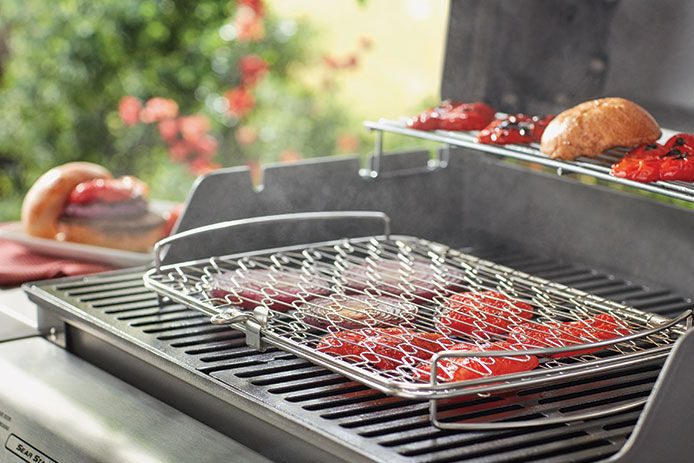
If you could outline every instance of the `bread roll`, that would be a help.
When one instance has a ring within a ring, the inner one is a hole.
[[[76,242],[98,246],[134,251],[146,251],[165,235],[165,219],[160,215],[149,211],[146,201],[140,192],[132,193],[138,197],[124,201],[104,202],[95,201],[77,206],[83,210],[80,215],[74,215],[75,211],[69,209],[75,205],[70,202],[71,194],[79,184],[97,179],[112,179],[110,172],[101,166],[85,162],[73,162],[50,169],[36,181],[25,197],[22,207],[22,219],[24,230],[30,235],[45,238]]]
[[[553,158],[572,160],[580,156],[594,157],[610,148],[618,146],[628,147],[648,143],[654,143],[661,135],[661,131],[655,119],[639,105],[623,98],[603,98],[582,103],[557,115],[549,124],[542,135],[540,151]]]
[[[63,215],[58,221],[59,239],[66,241],[75,242],[97,246],[140,252],[148,250],[159,240],[164,236],[163,229],[164,220],[161,215],[150,211],[143,216],[135,219],[122,220],[106,219],[87,219],[69,218]]]
[[[85,162],[72,162],[51,169],[42,175],[32,186],[25,197],[22,206],[21,217],[24,229],[27,234],[34,236],[53,239],[60,232],[57,228],[58,218],[63,214],[67,200],[74,187],[83,182],[98,178],[112,178],[110,172],[103,167],[96,164]]]

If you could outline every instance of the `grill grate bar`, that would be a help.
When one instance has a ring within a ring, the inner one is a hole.
[[[205,363],[219,363],[242,358],[247,358],[250,356],[257,355],[257,351],[253,349],[247,348],[244,337],[227,342],[223,350],[218,349],[214,352],[227,352],[216,355],[200,357],[199,360]],[[263,354],[271,354],[281,352],[278,348],[273,348],[265,351]]]
[[[195,326],[204,326],[207,328],[194,330],[190,330],[191,326],[187,330],[181,329],[179,333],[163,335],[159,335],[155,338],[160,341],[170,341],[182,339],[198,338],[217,333],[227,333],[233,331],[232,329],[224,326],[214,327],[209,327],[209,324],[199,324]],[[148,334],[156,334],[151,331],[142,331]]]
[[[148,291],[144,288],[133,285],[133,286],[107,291],[87,294],[79,297],[80,302],[87,303],[95,303],[104,304],[103,300],[111,302],[115,300],[119,301],[124,297],[140,297],[145,296],[149,298],[152,296],[150,291]]]
[[[126,292],[132,290],[138,290],[142,288],[140,281],[136,280],[128,280],[124,281],[120,281],[106,284],[98,284],[83,286],[79,286],[72,290],[66,292],[66,296],[80,298],[80,300],[85,301],[91,295],[97,294],[98,296],[125,290]]]
[[[186,331],[191,328],[202,327],[209,327],[209,318],[201,314],[197,314],[197,316],[191,317],[189,319],[181,321],[165,321],[162,323],[157,323],[157,328],[144,328],[143,331],[148,334],[153,334]],[[130,325],[137,327],[134,323]]]
[[[674,303],[680,304],[682,303],[687,304],[691,304],[691,302],[683,299],[675,295],[664,295],[664,296],[656,298],[643,299],[634,305],[639,308],[644,310],[654,308],[661,306],[665,306],[670,305]]]
[[[185,341],[180,341],[169,344],[174,348],[178,348],[182,349],[194,346],[208,345],[214,343],[223,342],[227,340],[233,340],[242,337],[246,337],[241,333],[231,329],[222,330],[221,328],[210,333],[194,336],[192,338]]]
[[[273,394],[283,395],[286,400],[294,402],[292,394],[312,390],[319,390],[324,387],[338,384],[354,382],[339,374],[331,373],[308,381],[303,379],[292,381],[287,381],[278,386],[272,386],[267,390]]]
[[[590,273],[589,270],[564,266],[560,266],[557,270],[551,271],[542,272],[538,272],[537,275],[543,278],[550,280],[557,281],[564,284],[563,279],[577,277],[581,275],[585,275]],[[527,272],[524,268],[523,270]]]
[[[133,303],[140,304],[157,304],[157,298],[151,293],[144,292],[139,294],[132,294],[125,296],[110,298],[104,298],[97,302],[90,302],[89,305],[94,308],[100,309],[108,307],[120,306]],[[80,302],[86,302],[85,300]]]
[[[167,325],[165,329],[170,328],[172,323],[186,322],[191,321],[196,321],[204,318],[207,322],[207,317],[198,313],[187,311],[183,312],[179,310],[160,314],[162,315],[151,317],[151,316],[146,319],[141,319],[136,322],[131,321],[130,326],[137,328],[144,328],[152,326],[157,326],[163,324]],[[146,318],[144,317],[137,317],[140,318]]]
[[[165,317],[176,314],[186,314],[191,315],[196,313],[181,306],[169,306],[171,307],[157,308],[149,308],[136,311],[131,311],[126,315],[117,316],[116,320],[132,322],[134,320],[138,320],[155,323],[168,319]],[[131,322],[131,326],[139,326]]]
[[[103,314],[116,314],[130,312],[137,312],[141,311],[145,309],[159,309],[160,305],[156,299],[152,299],[144,302],[143,301],[139,301],[131,303],[118,304],[109,309],[103,310]],[[179,305],[180,308],[185,306]]]
[[[83,289],[103,287],[108,288],[110,284],[130,284],[134,282],[141,283],[141,272],[133,271],[135,272],[123,274],[122,273],[110,274],[103,274],[96,276],[79,279],[64,283],[60,283],[54,286],[55,290],[69,296],[72,290],[79,291]]]

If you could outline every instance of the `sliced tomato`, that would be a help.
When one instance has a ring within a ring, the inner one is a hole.
[[[69,203],[84,204],[97,201],[109,203],[121,202],[141,196],[147,196],[148,188],[145,183],[134,177],[130,176],[124,176],[117,179],[96,179],[78,184],[72,191],[69,197]]]

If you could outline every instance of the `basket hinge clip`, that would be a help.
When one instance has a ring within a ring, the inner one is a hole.
[[[261,330],[267,326],[268,318],[268,309],[262,306],[258,306],[252,312],[235,308],[229,308],[211,317],[211,323],[216,324],[225,324],[234,325],[246,334],[246,341],[247,345],[257,350],[261,351],[265,351],[265,346],[262,341]]]

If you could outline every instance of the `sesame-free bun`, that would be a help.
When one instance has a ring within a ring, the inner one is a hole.
[[[22,207],[21,218],[25,232],[29,235],[46,238],[55,238],[58,233],[57,225],[58,219],[63,213],[69,196],[74,187],[83,182],[99,178],[112,178],[110,172],[103,167],[96,164],[85,162],[72,162],[51,169],[42,175],[32,186],[25,197]]]
[[[159,240],[163,238],[165,221],[160,214],[149,211],[144,216],[128,220],[71,218],[64,216],[58,220],[59,239],[63,240],[104,247],[140,252],[147,251]]]
[[[27,234],[39,237],[132,251],[146,251],[165,235],[165,219],[159,214],[149,211],[134,217],[110,217],[106,214],[103,218],[86,218],[64,215],[72,191],[78,184],[99,178],[112,179],[110,172],[101,166],[85,162],[73,162],[53,168],[41,176],[30,189],[25,198],[22,207],[22,220],[24,229]],[[103,204],[104,208],[119,207],[119,203]]]
[[[661,137],[661,131],[656,121],[647,111],[637,104],[622,98],[604,98],[584,102],[559,114],[549,123],[542,136],[540,151],[553,158],[572,160],[580,156],[595,157],[607,149],[618,146],[627,147],[648,143],[653,143]]]

